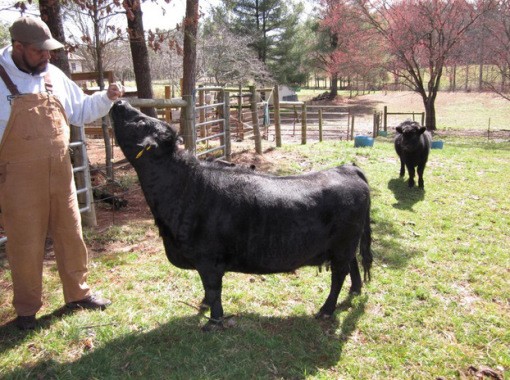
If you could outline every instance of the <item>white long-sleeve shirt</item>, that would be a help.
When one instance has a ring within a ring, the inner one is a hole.
[[[66,76],[62,71],[52,64],[48,64],[47,70],[50,74],[51,82],[53,86],[53,93],[60,101],[63,105],[69,121],[73,125],[82,126],[93,121],[98,119],[107,114],[113,102],[107,98],[106,90],[89,95],[85,94],[78,85]],[[2,65],[13,82],[17,87],[20,93],[37,93],[46,92],[44,81],[45,72],[39,74],[33,75],[23,72],[17,68],[12,59],[12,46],[8,46],[0,50],[0,65]],[[2,79],[0,77],[0,142],[2,138],[11,112],[11,107],[8,97],[10,92]]]

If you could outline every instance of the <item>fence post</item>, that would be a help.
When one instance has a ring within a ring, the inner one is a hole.
[[[238,135],[241,140],[244,140],[244,135],[243,114],[243,97],[242,84],[239,84],[238,106],[238,131],[239,131]]]
[[[302,105],[301,119],[302,118],[301,123],[302,121],[302,137],[301,142],[304,146],[306,144],[307,140],[307,124],[306,109],[306,105],[304,102]]]
[[[350,111],[348,111],[347,118],[347,127],[346,140],[349,141],[350,137],[350,127],[351,115]]]
[[[216,109],[217,116],[218,120],[225,119],[225,92],[223,88],[222,90],[218,91],[217,98],[217,103],[221,103],[220,104]],[[220,143],[220,145],[224,146],[225,144],[225,135],[223,135],[219,137]],[[223,131],[221,129],[220,123],[218,125],[219,132],[223,132],[224,132],[224,128]],[[224,123],[223,126],[224,127]]]
[[[199,106],[203,106],[205,103],[205,91],[202,89],[203,85],[199,85],[199,88],[197,89],[199,96],[198,102]],[[199,111],[199,123],[204,123],[206,120],[206,110],[202,108]],[[206,126],[201,124],[200,129],[200,137],[205,137],[206,135]]]
[[[319,132],[319,141],[322,142],[323,140],[323,115],[322,108],[319,108],[318,113]]]
[[[276,144],[277,148],[282,146],[281,131],[280,108],[279,93],[279,88],[277,83],[274,88],[273,100],[274,108],[275,135]]]
[[[249,86],[251,94],[251,104],[252,122],[254,134],[255,144],[255,149],[258,154],[262,154],[261,137],[259,126],[258,118],[257,101],[256,86]]]
[[[227,161],[231,161],[231,144],[230,125],[229,120],[230,122],[230,94],[228,91],[224,91],[224,125],[225,141],[224,146],[225,144],[225,156]]]
[[[383,124],[383,128],[386,133],[387,131],[387,106],[384,106]]]
[[[425,122],[425,112],[422,112],[421,119],[421,125],[424,126]]]
[[[355,114],[351,115],[351,127],[350,140],[353,140],[354,138],[354,133],[355,117],[354,115]]]
[[[169,123],[172,121],[172,117],[171,108],[167,108],[169,107],[165,108],[165,120],[168,124]],[[167,85],[165,87],[165,99],[170,99],[171,97],[171,86]]]
[[[378,135],[379,127],[379,122],[378,117],[379,115],[377,111],[374,111],[373,118],[373,136],[375,139]]]
[[[194,99],[193,95],[185,95],[181,98],[187,102],[186,106],[184,109],[185,114],[184,123],[184,129],[183,133],[185,148],[189,151],[194,155],[196,154],[196,144],[195,121],[195,108]]]

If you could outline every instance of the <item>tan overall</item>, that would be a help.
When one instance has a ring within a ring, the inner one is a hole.
[[[70,128],[62,104],[51,92],[51,84],[48,75],[45,79],[47,93],[31,94],[21,94],[0,65],[1,76],[12,94],[10,117],[0,145],[0,205],[2,212],[5,232],[8,238],[6,249],[11,271],[13,284],[13,306],[19,316],[35,315],[42,305],[42,278],[45,241],[48,234],[53,238],[54,248],[59,274],[63,285],[65,303],[84,299],[89,295],[90,291],[86,283],[87,269],[87,250],[82,237],[81,221],[69,153]]]

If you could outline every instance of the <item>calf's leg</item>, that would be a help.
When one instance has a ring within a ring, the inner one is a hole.
[[[406,164],[409,176],[408,185],[410,188],[414,187],[415,183],[414,179],[415,175],[415,170],[414,166],[410,164]]]
[[[354,257],[351,261],[350,266],[350,270],[351,286],[349,292],[351,294],[359,294],[361,293],[362,283],[361,277],[356,257]]]
[[[417,168],[418,180],[418,184],[420,188],[424,188],[424,184],[423,175],[425,167],[425,163],[420,163]]]
[[[325,302],[318,312],[316,316],[317,319],[323,318],[327,318],[331,317],[334,312],[336,308],[338,297],[340,293],[342,286],[346,276],[349,272],[349,267],[346,262],[332,261],[331,266],[331,287],[330,292]]]
[[[400,165],[401,163],[400,172],[400,177],[404,177],[405,175],[405,165],[403,160],[400,156]]]
[[[223,309],[221,301],[222,283],[223,271],[218,271],[212,270],[210,266],[209,269],[203,270],[198,270],[204,287],[205,295],[202,305],[206,305],[210,307],[210,318],[206,325],[203,328],[204,331],[210,331],[224,328],[223,327]]]
[[[344,244],[345,248],[338,250],[331,260],[331,287],[330,292],[325,302],[317,314],[315,318],[329,318],[335,311],[339,295],[343,285],[345,278],[349,273],[354,274],[354,281],[357,282],[356,278],[359,277],[359,289],[361,289],[361,279],[357,265],[356,256],[356,252],[360,238],[359,233],[346,231],[351,237],[350,239],[339,244]]]

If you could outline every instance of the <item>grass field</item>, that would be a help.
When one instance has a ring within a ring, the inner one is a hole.
[[[447,138],[444,149],[432,151],[425,174],[425,190],[407,188],[405,181],[397,177],[399,167],[390,139],[378,138],[373,148],[354,148],[352,142],[329,142],[286,146],[265,153],[270,171],[280,174],[293,174],[355,162],[366,172],[372,191],[373,248],[375,260],[372,279],[360,296],[347,300],[348,281],[345,286],[333,321],[316,321],[313,316],[325,299],[329,285],[329,272],[306,267],[293,274],[260,276],[229,273],[225,276],[223,296],[225,313],[233,316],[224,332],[202,333],[199,328],[206,322],[194,309],[204,295],[197,272],[179,270],[167,262],[156,230],[151,220],[137,220],[102,231],[86,230],[87,241],[104,244],[104,252],[92,259],[89,283],[114,302],[105,312],[63,313],[61,291],[54,264],[49,261],[45,267],[45,296],[39,329],[23,334],[7,322],[15,316],[10,308],[11,290],[5,265],[0,270],[0,379],[42,378],[55,379],[120,379],[133,378],[156,379],[434,379],[475,378],[475,372],[490,369],[508,378],[510,363],[510,142],[491,142],[481,139]]]
[[[485,130],[489,128],[493,130],[510,130],[510,102],[492,93],[477,93],[440,91],[436,100],[436,114],[438,130]],[[349,92],[339,92],[340,97],[345,105],[363,105],[367,115],[371,115],[375,111],[383,112],[384,105],[388,107],[388,112],[424,112],[424,106],[420,95],[412,91],[384,92],[379,92],[363,95],[359,95],[354,98],[349,98]],[[326,90],[308,90],[304,89],[298,92],[298,99],[308,101]],[[389,125],[396,125],[410,116],[390,116]]]

